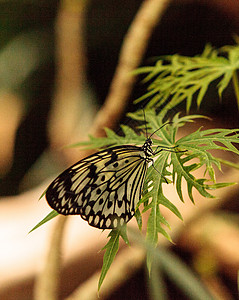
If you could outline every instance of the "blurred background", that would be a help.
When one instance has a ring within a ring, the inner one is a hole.
[[[107,97],[117,64],[121,47],[128,29],[143,1],[134,0],[120,1],[104,0],[27,1],[1,1],[0,6],[0,193],[0,240],[0,299],[40,299],[34,287],[38,275],[42,270],[48,248],[48,234],[51,230],[52,224],[46,225],[29,235],[26,234],[50,211],[44,199],[37,201],[52,178],[65,168],[79,159],[80,150],[63,148],[71,143],[86,139],[97,112]],[[239,2],[231,0],[192,1],[187,0],[169,2],[148,43],[141,65],[150,64],[152,57],[168,54],[192,55],[201,54],[207,42],[216,47],[234,44],[234,36],[239,34]],[[215,291],[215,299],[237,299],[236,271],[239,265],[239,251],[229,252],[239,244],[238,213],[238,190],[234,189],[231,194],[223,194],[225,198],[220,207],[210,211],[206,220],[198,217],[196,222],[177,237],[177,246],[172,247],[174,252],[197,271],[203,273]],[[91,228],[83,221],[75,218],[66,226],[63,246],[64,260],[60,288],[60,299],[65,299],[78,287],[92,277],[102,264],[102,253],[97,253],[105,242],[105,235],[96,229]],[[220,102],[215,88],[211,87],[200,111],[214,118],[214,127],[239,128],[238,112],[233,87],[229,86]],[[141,262],[122,284],[116,285],[103,299],[152,299],[143,261]],[[228,232],[232,235],[226,249],[222,248],[219,257],[215,258],[214,253],[220,248],[215,241],[206,241],[203,247],[199,242],[204,234],[197,229],[208,223],[218,226],[228,239]],[[125,111],[135,111],[133,100],[145,93],[146,87],[138,78],[128,99]],[[166,278],[170,299],[189,299]],[[237,181],[239,172],[232,171],[228,176],[229,181]],[[205,218],[204,210],[199,207],[196,214]],[[189,244],[188,240],[195,241],[195,245]],[[121,122],[125,120],[122,113]],[[180,211],[186,209],[185,204]],[[227,255],[228,261],[223,260]]]

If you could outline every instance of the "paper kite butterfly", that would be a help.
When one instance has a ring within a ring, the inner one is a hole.
[[[151,157],[161,151],[154,152],[151,147],[153,142],[149,136],[142,146],[125,145],[112,147],[101,151],[87,157],[81,160],[60,174],[49,186],[46,192],[46,199],[51,208],[63,215],[73,215],[78,214],[92,226],[103,229],[113,229],[126,223],[134,216],[136,206],[140,199],[149,162],[154,160]]]

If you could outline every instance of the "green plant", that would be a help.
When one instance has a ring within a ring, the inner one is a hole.
[[[202,55],[191,58],[177,55],[171,56],[166,56],[158,61],[154,67],[146,67],[139,69],[134,73],[150,73],[144,81],[153,80],[149,87],[149,92],[136,101],[142,101],[150,96],[151,100],[147,104],[145,110],[148,134],[156,131],[165,122],[170,122],[156,133],[153,142],[154,147],[158,147],[166,150],[160,152],[155,159],[154,164],[149,167],[144,185],[142,197],[136,209],[135,215],[140,230],[142,226],[141,214],[150,210],[150,214],[147,223],[146,242],[154,248],[157,246],[159,232],[171,241],[170,236],[164,227],[171,228],[159,209],[161,205],[166,207],[182,220],[182,216],[177,208],[164,193],[163,186],[169,182],[174,183],[179,198],[183,201],[182,184],[182,178],[186,181],[189,198],[193,201],[193,189],[197,190],[201,195],[207,198],[214,197],[209,191],[235,184],[233,183],[216,183],[215,168],[221,169],[221,163],[230,165],[231,163],[214,156],[209,150],[219,150],[232,152],[239,155],[238,151],[234,144],[238,144],[239,129],[214,129],[204,130],[200,128],[196,131],[176,140],[178,130],[187,123],[204,116],[194,115],[181,116],[178,112],[170,120],[166,120],[167,112],[185,100],[188,113],[192,103],[193,96],[196,95],[197,103],[199,107],[210,83],[214,80],[221,78],[218,84],[218,92],[220,96],[232,78],[233,80],[236,96],[239,105],[238,82],[236,72],[239,66],[239,45],[224,47],[218,51],[209,46],[206,47]],[[76,144],[80,146],[95,148],[106,147],[114,145],[131,144],[142,145],[145,140],[145,133],[137,134],[135,130],[126,125],[121,125],[123,136],[118,135],[110,129],[105,129],[106,137],[102,138],[89,137],[89,141]],[[99,289],[112,262],[118,250],[120,236],[128,243],[126,224],[122,228],[113,230],[108,234],[109,240],[104,248],[105,252],[102,270],[98,285]],[[144,113],[140,110],[129,114],[130,118],[144,123]],[[35,229],[58,214],[53,211],[31,230]],[[147,265],[150,273],[153,256],[152,251],[147,251]],[[204,168],[204,176],[196,179],[192,172],[200,168]],[[159,113],[156,109],[167,101],[165,106]],[[226,53],[228,58],[223,57],[219,53]],[[141,203],[143,207],[142,213],[139,209]],[[146,128],[142,124],[139,129]]]
[[[181,102],[186,101],[186,111],[189,112],[194,96],[199,108],[201,103],[202,102],[210,84],[214,81],[219,80],[217,86],[219,97],[222,97],[222,94],[232,79],[238,107],[239,109],[239,85],[237,72],[239,68],[239,43],[234,46],[225,46],[219,49],[215,49],[209,45],[206,46],[202,54],[192,57],[178,55],[164,56],[158,60],[154,66],[140,68],[134,72],[137,74],[148,74],[144,80],[146,82],[152,81],[151,82],[148,87],[148,92],[138,99],[137,99],[136,103],[144,100],[149,97],[151,97],[151,99],[147,105],[148,108],[162,106],[167,100],[167,103],[163,109],[165,115],[171,108],[176,106]]]

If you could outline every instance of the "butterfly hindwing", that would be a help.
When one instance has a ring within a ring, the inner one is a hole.
[[[130,220],[135,212],[135,208],[140,198],[146,173],[148,162],[147,157],[141,147],[125,145],[126,146],[117,146],[98,152],[83,159],[69,168],[61,174],[51,183],[46,192],[46,198],[50,206],[59,213],[66,215],[74,214],[78,214],[92,226],[103,229],[114,228]]]

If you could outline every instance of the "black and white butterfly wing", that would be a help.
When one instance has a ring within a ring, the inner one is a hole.
[[[46,192],[46,198],[49,205],[59,213],[65,215],[78,214],[92,226],[104,229],[111,229],[123,224],[131,219],[135,212],[135,208],[140,198],[147,169],[148,163],[147,156],[141,147],[125,145],[113,147],[99,152],[83,159],[69,168],[61,174],[51,183]]]

